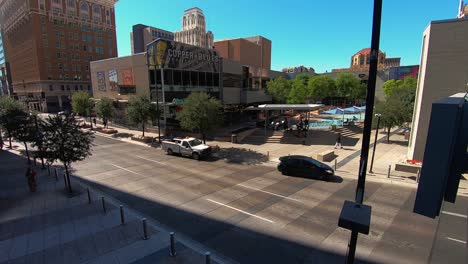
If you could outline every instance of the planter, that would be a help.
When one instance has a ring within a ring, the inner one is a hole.
[[[151,137],[133,136],[131,138],[132,140],[144,143],[151,143],[153,140],[153,138]]]
[[[101,129],[100,132],[106,134],[115,134],[119,132],[115,129],[103,128],[105,129]]]

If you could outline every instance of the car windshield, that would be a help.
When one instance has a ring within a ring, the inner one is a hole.
[[[191,140],[187,142],[189,143],[191,147],[197,146],[202,144],[203,143],[199,140],[197,139],[193,139],[195,140]]]

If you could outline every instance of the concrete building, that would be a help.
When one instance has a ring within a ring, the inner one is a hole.
[[[10,95],[9,84],[8,80],[8,75],[6,57],[4,51],[2,37],[2,33],[1,24],[0,26],[0,96],[6,95]]]
[[[359,51],[351,57],[350,68],[336,69],[332,69],[332,72],[341,72],[362,71],[369,71],[370,61],[370,56],[371,48],[366,48]],[[400,58],[387,58],[385,53],[379,50],[378,59],[378,70],[386,70],[392,67],[396,67],[400,66]]]
[[[309,74],[307,75],[313,76],[317,75],[312,67],[304,67],[302,64],[301,66],[293,67],[287,67],[282,69],[282,73],[286,73],[289,78],[289,79],[293,79],[299,74]]]
[[[213,49],[213,33],[210,31],[206,32],[206,20],[202,10],[196,7],[194,7],[184,11],[184,14],[182,18],[182,31],[175,32],[175,41],[196,46],[204,48]]]
[[[414,112],[413,113],[413,121],[408,150],[408,159],[415,160],[423,160],[430,117],[432,103],[436,101],[460,92],[466,92],[468,88],[468,65],[467,61],[468,51],[468,19],[455,19],[451,20],[434,21],[424,30],[423,37],[420,67]]]
[[[133,25],[132,30],[130,34],[131,48],[132,54],[142,53],[146,51],[146,45],[158,38],[169,40],[174,40],[175,37],[173,32],[141,24],[136,24],[138,25]]]
[[[235,61],[236,61],[242,64],[264,69],[268,72],[271,68],[271,56],[272,42],[268,39],[261,36],[254,36],[252,37],[243,38],[220,40],[214,42],[214,46],[217,51],[221,57]]]
[[[91,92],[91,80],[89,62],[117,56],[114,8],[115,0],[0,0],[0,16],[3,33],[3,43],[10,67],[13,95],[28,104],[30,109],[47,112],[55,112],[70,108],[70,99],[73,92],[81,90]]]

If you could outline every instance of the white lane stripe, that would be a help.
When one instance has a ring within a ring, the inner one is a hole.
[[[270,192],[255,188],[247,186],[243,184],[238,184],[238,186],[239,186],[250,189],[258,191],[272,195],[286,199],[292,200],[294,201],[301,202],[300,200],[296,199],[281,195]]]
[[[467,219],[468,218],[467,215],[464,215],[450,212],[446,211],[442,211],[443,214],[445,214],[459,217]]]
[[[135,156],[137,157],[141,159],[142,159],[153,162],[163,165],[166,165],[166,163],[161,162],[154,160],[145,158],[140,156]]]
[[[141,174],[130,170],[114,164],[111,164],[111,165],[116,167],[122,170],[124,170],[133,174],[142,176],[145,176]]]
[[[219,202],[209,199],[205,199],[213,203],[215,203],[219,205],[224,206],[231,209],[245,214],[262,220],[266,221],[270,223],[274,223],[274,221],[258,216],[247,212],[236,208]]]
[[[446,237],[447,239],[453,241],[466,244],[468,242],[460,240],[449,237]]]

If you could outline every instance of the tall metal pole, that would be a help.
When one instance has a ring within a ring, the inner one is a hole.
[[[160,118],[159,101],[159,92],[157,86],[157,81],[156,66],[152,65],[154,66],[154,72],[153,70],[155,86],[156,98],[156,103],[158,114],[157,118],[158,134],[158,141],[161,145],[161,137],[160,122]]]
[[[367,89],[366,106],[363,136],[360,160],[359,173],[358,181],[356,190],[355,201],[362,204],[364,195],[368,156],[370,142],[372,118],[374,103],[376,81],[379,52],[380,31],[381,23],[382,0],[374,0],[373,20],[370,61],[368,87]],[[354,261],[358,235],[358,230],[352,230],[348,251],[347,262],[345,262],[350,264],[355,262]]]
[[[375,153],[377,142],[379,126],[380,122],[381,114],[377,114],[374,116],[377,116],[377,125],[375,137],[374,141],[373,150],[371,161],[369,172],[372,173],[373,166]]]
[[[164,73],[162,65],[160,69],[161,73],[161,77],[162,93],[163,112],[164,128],[164,134],[166,137],[166,128],[167,124],[166,115],[165,108],[166,110],[165,98],[165,94]]]

